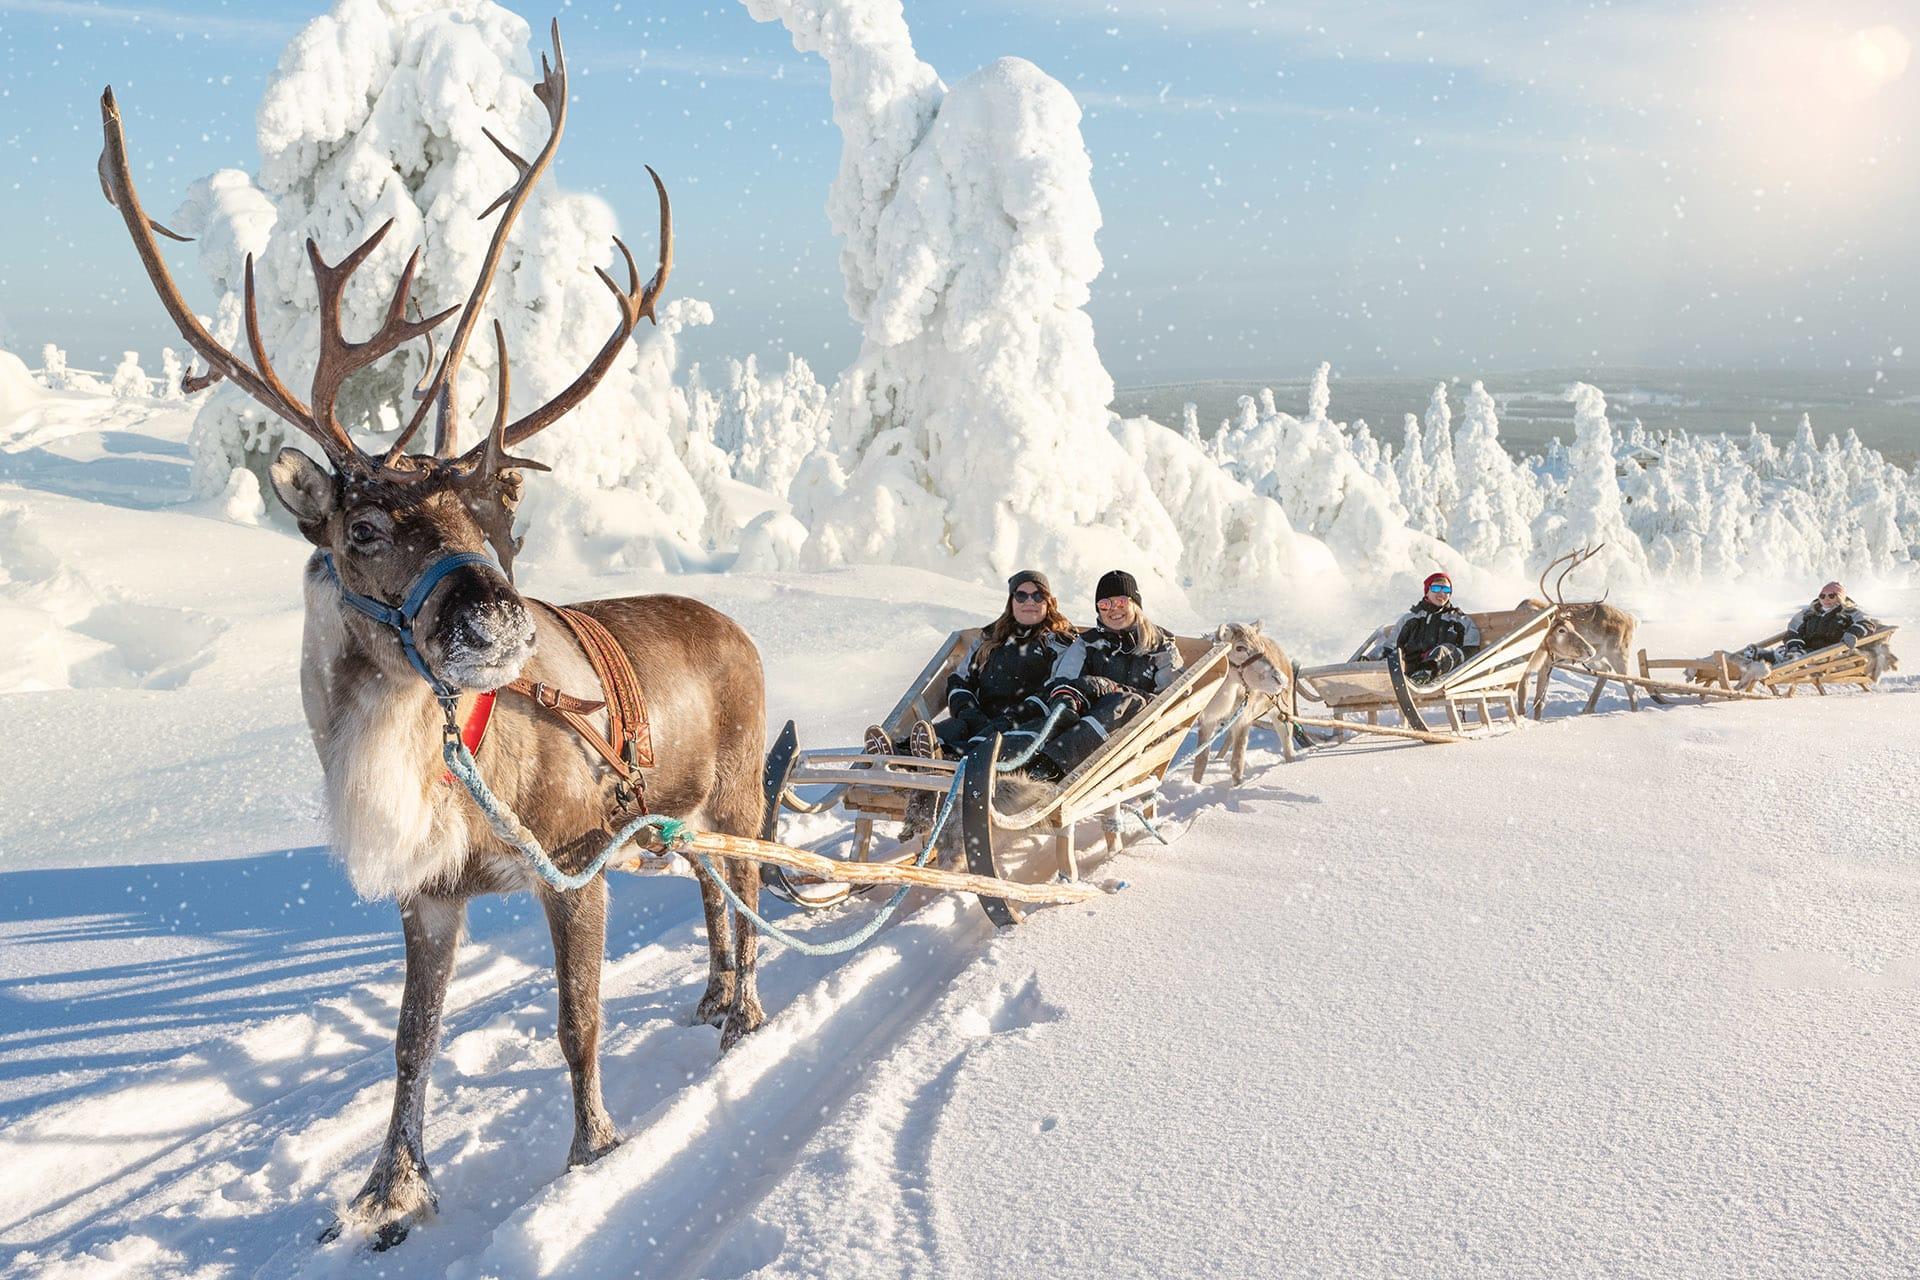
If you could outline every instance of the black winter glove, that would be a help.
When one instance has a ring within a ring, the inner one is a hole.
[[[1085,713],[1089,704],[1084,694],[1072,684],[1063,683],[1050,690],[1047,696],[1050,703],[1063,704],[1076,715]]]

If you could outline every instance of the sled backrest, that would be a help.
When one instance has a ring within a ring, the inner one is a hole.
[[[904,739],[916,719],[931,719],[945,708],[945,685],[948,676],[959,667],[984,628],[966,628],[952,632],[880,724],[896,739]]]
[[[1504,640],[1525,624],[1535,619],[1540,611],[1532,608],[1523,607],[1508,610],[1474,613],[1468,615],[1480,631],[1482,645],[1486,647],[1494,646]]]

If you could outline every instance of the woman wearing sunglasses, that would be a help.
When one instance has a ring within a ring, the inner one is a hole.
[[[1848,597],[1841,583],[1833,581],[1824,585],[1811,603],[1799,611],[1789,622],[1785,639],[1776,647],[1765,650],[1750,645],[1741,653],[1744,658],[1770,663],[1782,663],[1794,660],[1810,652],[1840,644],[1850,645],[1880,629],[1880,624],[1868,616]]]
[[[1042,692],[1055,665],[1076,638],[1076,629],[1061,612],[1045,575],[1029,568],[1009,578],[1007,603],[1001,615],[986,627],[957,669],[947,678],[946,695],[947,716],[932,724],[916,722],[906,743],[894,745],[879,725],[868,728],[865,748],[873,754],[889,754],[899,746],[920,757],[961,756],[972,742],[996,732],[1008,736],[1008,750],[1019,750],[1027,741],[1016,733],[1021,721],[1045,716],[1045,706],[1023,705]]]
[[[1451,580],[1445,572],[1436,572],[1425,578],[1422,597],[1410,610],[1379,633],[1380,638],[1368,652],[1369,658],[1384,658],[1390,649],[1400,649],[1406,675],[1428,680],[1446,674],[1482,648],[1480,633],[1471,617],[1453,606]]]
[[[1028,777],[1048,784],[1064,777],[1106,741],[1110,731],[1171,683],[1182,662],[1172,635],[1153,624],[1144,613],[1136,580],[1127,571],[1113,570],[1102,576],[1096,587],[1097,626],[1086,629],[1060,659],[1047,682],[1047,703],[1065,705],[1069,713],[1027,768]],[[1036,711],[1052,710],[1035,700]]]

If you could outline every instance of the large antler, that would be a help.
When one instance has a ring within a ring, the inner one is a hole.
[[[532,90],[548,112],[550,127],[548,137],[531,162],[525,160],[489,129],[482,130],[489,141],[517,168],[517,180],[477,216],[482,221],[504,206],[505,211],[493,233],[481,270],[466,301],[443,360],[433,374],[422,403],[386,455],[390,464],[403,452],[431,409],[436,410],[435,456],[450,457],[455,450],[458,421],[458,372],[468,341],[476,327],[515,222],[556,153],[564,130],[568,103],[568,75],[557,19],[551,23],[552,59],[542,54],[542,77]]]
[[[553,399],[507,427],[502,445],[515,447],[552,424],[586,398],[605,376],[642,317],[657,325],[655,306],[672,267],[672,233],[670,201],[661,178],[650,166],[645,166],[656,188],[660,211],[659,250],[655,274],[642,286],[632,253],[617,236],[613,240],[625,261],[629,285],[623,290],[604,269],[596,268],[596,273],[613,295],[620,310],[620,317],[607,341],[582,373]]]
[[[253,363],[249,365],[214,339],[183,299],[154,241],[154,231],[181,241],[188,240],[148,218],[139,202],[130,170],[117,102],[109,86],[101,100],[104,146],[97,166],[104,196],[121,214],[156,293],[183,339],[208,364],[207,374],[183,376],[182,389],[189,394],[227,378],[248,392],[253,398],[316,442],[337,471],[373,469],[372,460],[358,449],[333,412],[338,393],[347,377],[429,330],[451,314],[451,309],[423,320],[407,321],[403,313],[419,257],[417,249],[394,291],[385,323],[371,339],[360,343],[346,342],[339,330],[339,303],[349,278],[386,235],[392,223],[385,224],[335,268],[324,263],[311,239],[307,245],[319,290],[323,345],[314,378],[311,407],[301,403],[277,374],[266,351],[259,326],[253,257],[248,255],[244,269],[245,326]]]

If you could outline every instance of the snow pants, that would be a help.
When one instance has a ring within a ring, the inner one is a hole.
[[[1110,731],[1146,705],[1146,698],[1138,692],[1124,689],[1096,699],[1083,715],[1064,722],[1040,752],[1060,768],[1064,776],[1097,751],[1110,735]]]
[[[1002,735],[1001,757],[1005,758],[1025,751],[1037,735],[1044,718],[1038,717],[1012,724],[1005,718],[989,718],[978,714],[961,717],[950,717],[935,723],[934,729],[945,756],[952,758],[964,756],[973,746],[997,732]]]

